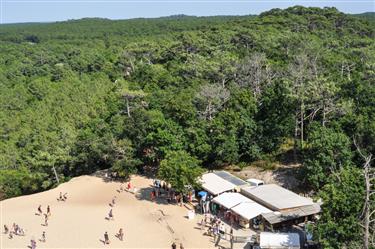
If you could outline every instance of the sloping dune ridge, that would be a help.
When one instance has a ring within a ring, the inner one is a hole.
[[[149,194],[152,180],[139,176],[133,176],[131,182],[138,190],[138,195],[125,191],[119,193],[120,182],[105,181],[101,178],[94,176],[80,176],[54,189],[36,194],[9,199],[0,202],[1,212],[1,235],[0,248],[28,248],[33,237],[37,242],[37,248],[170,248],[172,242],[183,243],[185,248],[214,248],[210,238],[203,236],[197,226],[198,217],[192,220],[186,218],[187,208],[159,203],[149,201]],[[10,229],[14,222],[26,231],[26,236],[15,236],[11,240],[4,232],[3,227],[5,223]],[[44,226],[44,217],[36,215],[39,204],[42,208],[45,213],[48,204],[51,209],[51,215],[47,226]],[[109,204],[114,196],[117,196],[113,209],[114,221],[106,219],[111,208]],[[65,202],[57,200],[60,192],[67,193],[68,198]],[[115,235],[122,227],[124,231],[124,240],[120,241]],[[108,232],[111,243],[107,245],[103,244],[104,232]],[[40,242],[43,231],[46,231],[46,242]]]

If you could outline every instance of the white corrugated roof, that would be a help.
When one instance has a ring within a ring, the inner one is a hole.
[[[242,195],[238,193],[224,193],[212,199],[212,201],[220,205],[226,207],[224,208],[230,209],[235,206],[242,202],[251,201],[251,200]]]
[[[239,215],[247,220],[249,220],[263,213],[267,213],[272,212],[272,211],[265,207],[249,199],[251,201],[243,202],[231,208],[232,211]]]
[[[241,192],[246,196],[257,201],[271,209],[275,210],[279,210],[311,205],[314,204],[312,200],[301,196],[280,186],[273,184],[266,184],[268,185],[263,185],[255,187],[246,187],[241,189]]]
[[[214,195],[216,195],[229,191],[234,190],[236,186],[235,185],[212,173],[205,173],[207,174],[203,174],[201,180],[202,188]]]
[[[300,248],[300,244],[299,235],[296,233],[277,233],[265,232],[261,232],[260,235],[260,247],[263,248],[287,249],[291,249]]]

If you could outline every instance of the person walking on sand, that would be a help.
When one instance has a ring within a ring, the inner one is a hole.
[[[114,206],[115,205],[117,196],[114,196],[112,199],[112,205]]]
[[[10,231],[9,234],[8,238],[11,239],[13,238],[13,231]]]
[[[114,219],[113,213],[111,208],[108,215],[109,219],[115,220]]]
[[[184,249],[184,247],[182,243],[180,243],[180,249]]]
[[[127,190],[130,191],[131,189],[131,182],[129,181],[127,185]]]
[[[4,234],[8,234],[9,230],[8,226],[4,224]]]
[[[41,205],[39,205],[38,210],[37,210],[39,215],[41,215],[43,213],[41,207]]]
[[[35,249],[36,247],[36,242],[34,238],[32,238],[30,242],[31,244],[31,249]]]
[[[48,204],[47,209],[47,215],[50,216],[51,214],[50,210],[50,206]]]
[[[48,215],[46,214],[44,214],[45,223],[43,224],[46,226],[48,226]]]
[[[41,240],[40,241],[45,243],[46,241],[46,236],[45,231],[43,231]]]
[[[123,230],[121,227],[118,234],[118,238],[122,241],[123,241],[123,237],[124,235]]]
[[[110,244],[109,237],[107,232],[105,232],[104,237],[104,243],[106,244]]]
[[[174,241],[171,246],[172,249],[176,249],[177,247]]]
[[[65,192],[63,196],[63,201],[66,201],[67,199],[67,192]]]
[[[63,199],[62,192],[60,192],[59,196],[59,200],[62,201]]]

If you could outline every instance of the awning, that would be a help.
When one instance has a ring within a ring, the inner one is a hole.
[[[247,201],[249,202],[243,202],[231,208],[232,211],[242,217],[247,220],[249,220],[253,218],[258,216],[263,213],[267,213],[272,212],[272,211],[265,207],[257,203],[252,201]]]
[[[315,203],[315,204],[296,208],[280,212],[271,212],[262,214],[263,218],[269,223],[272,224],[276,224],[290,220],[297,219],[301,217],[305,217],[311,215],[317,214],[317,213],[321,212],[321,209],[319,204]]]
[[[226,208],[226,209],[230,209],[235,206],[243,202],[252,201],[239,193],[224,193],[212,199],[212,202],[216,203]]]
[[[234,190],[236,186],[235,185],[231,183],[212,173],[208,173],[203,175],[200,181],[202,185],[202,188],[210,193],[210,194],[215,195],[221,194],[221,193],[229,191]]]

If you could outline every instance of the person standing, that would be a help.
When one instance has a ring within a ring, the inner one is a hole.
[[[48,204],[47,209],[47,214],[49,217],[51,213],[50,212],[50,206]]]
[[[45,244],[46,240],[46,235],[44,230],[42,234],[41,242],[44,242]]]
[[[44,214],[45,221],[44,225],[47,226],[48,226],[48,215],[46,214]]]
[[[120,240],[123,241],[123,237],[124,235],[123,230],[124,229],[120,228],[118,237],[119,237]]]
[[[41,207],[41,205],[39,205],[38,210],[39,215],[41,215],[43,213]]]
[[[177,247],[174,241],[171,246],[172,249],[176,249]]]
[[[32,238],[30,242],[31,242],[31,249],[35,249],[36,247],[36,242],[34,238]]]
[[[109,219],[114,220],[113,212],[111,208],[108,215]]]
[[[107,232],[105,232],[104,237],[104,243],[106,244],[110,244],[109,237]]]
[[[8,229],[7,225],[4,224],[4,234],[8,234],[9,230],[9,227]]]

